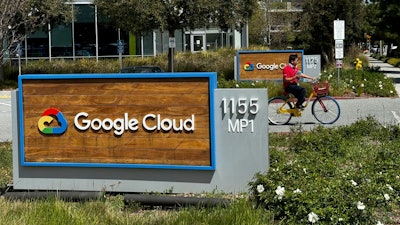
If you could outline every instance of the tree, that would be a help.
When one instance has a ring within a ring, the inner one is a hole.
[[[400,6],[398,0],[374,0],[372,5],[370,3],[370,8],[377,6],[378,10],[377,17],[373,18],[377,21],[375,29],[375,35],[376,39],[382,39],[388,42],[399,44],[400,42],[400,23],[398,22],[400,19]]]
[[[266,14],[267,12],[267,8],[262,4],[260,4],[260,7],[257,7],[249,21],[249,41],[251,44],[258,45],[267,45],[268,43],[267,38],[268,32],[267,28],[268,26]]]
[[[1,11],[0,20],[0,80],[4,80],[4,76],[2,72],[2,66],[5,61],[4,59],[8,57],[8,55],[15,53],[15,44],[23,41],[25,37],[33,32],[46,27],[45,24],[60,22],[65,20],[71,16],[70,11],[70,7],[64,3],[67,1],[59,0],[56,1],[52,0],[0,0],[0,7]]]
[[[305,0],[303,7],[302,30],[300,37],[304,47],[309,53],[321,54],[324,62],[329,64],[333,61],[334,57],[333,21],[338,19],[345,20],[345,43],[346,47],[350,46],[363,40],[364,35],[363,24],[365,17],[364,5],[362,4],[362,0]]]
[[[162,31],[168,31],[170,37],[174,37],[175,30],[181,30],[208,27],[214,25],[218,26],[225,30],[229,28],[241,29],[253,12],[253,8],[256,4],[256,0],[162,0],[121,0],[111,2],[107,0],[95,0],[94,3],[98,6],[99,12],[105,15],[115,24],[120,28],[127,30],[136,35],[142,35],[144,32],[159,29]],[[169,71],[173,71],[173,49],[170,48],[169,55]]]

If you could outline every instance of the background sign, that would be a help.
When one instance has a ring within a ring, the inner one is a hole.
[[[283,51],[238,51],[236,58],[237,62],[236,63],[237,67],[236,71],[238,80],[277,80],[282,79],[283,73],[283,68],[287,65],[290,54],[297,54],[299,58],[298,68],[302,71],[303,65],[303,58],[304,52],[301,50],[293,50],[287,51],[281,50]]]
[[[123,54],[124,52],[124,44],[123,40],[118,40],[117,43],[117,50],[118,54]]]
[[[318,78],[320,77],[321,71],[321,55],[304,55],[304,61],[303,72],[308,75]]]
[[[336,60],[336,67],[338,68],[342,68],[343,64],[343,61],[341,60]]]
[[[344,41],[342,40],[335,40],[335,58],[338,59],[343,59],[344,57]]]
[[[176,41],[174,37],[170,37],[169,40],[169,48],[176,48]]]
[[[344,40],[345,38],[345,21],[343,20],[334,20],[334,40]]]

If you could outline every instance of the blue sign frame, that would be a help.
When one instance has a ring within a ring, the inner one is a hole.
[[[217,72],[201,72],[195,73],[191,73],[131,73],[99,74],[40,74],[36,75],[32,74],[22,75],[18,76],[18,108],[19,135],[20,153],[20,162],[21,166],[61,167],[91,167],[114,168],[127,168],[150,169],[170,169],[193,170],[215,170],[216,166],[215,153],[215,130],[214,99],[214,91],[217,87]],[[23,85],[23,80],[46,80],[69,79],[125,79],[129,78],[143,78],[147,79],[152,78],[156,79],[163,78],[209,78],[209,89],[210,135],[210,156],[211,166],[198,166],[176,165],[152,164],[132,164],[110,163],[70,163],[48,162],[26,162],[24,158],[24,150],[25,146],[24,139],[24,130]]]
[[[243,51],[238,51],[236,57],[236,66],[237,80],[240,81],[240,54],[252,54],[271,53],[300,53],[302,57],[302,65],[304,65],[305,61],[304,60],[304,50],[255,50],[251,51],[249,50],[245,50]],[[303,73],[303,68],[304,66],[302,66],[302,71]],[[248,81],[250,80],[245,80]]]

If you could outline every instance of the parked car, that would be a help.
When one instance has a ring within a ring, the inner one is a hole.
[[[133,67],[126,67],[121,69],[120,72],[121,73],[157,73],[166,72],[163,69],[157,66],[135,66]]]
[[[77,56],[92,56],[92,55],[89,51],[85,50],[77,50],[75,54]]]

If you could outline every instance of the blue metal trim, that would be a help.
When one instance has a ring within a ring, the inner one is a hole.
[[[241,81],[240,76],[240,54],[244,54],[265,53],[273,53],[292,52],[298,52],[302,54],[302,71],[303,73],[304,57],[304,50],[252,50],[254,51],[248,50],[239,50],[241,51],[237,51],[236,60],[237,61],[236,66],[237,66],[236,70],[238,74],[237,75],[237,80],[240,81]],[[247,81],[251,81],[249,80],[244,80]]]
[[[19,110],[19,121],[20,155],[20,162],[21,166],[59,167],[93,167],[116,168],[132,168],[155,169],[171,169],[194,170],[215,170],[216,168],[215,140],[214,99],[214,91],[217,87],[217,72],[203,72],[195,73],[183,72],[181,73],[142,73],[144,74],[134,73],[96,74],[29,74],[18,76],[18,85],[19,91],[18,95],[19,103],[18,102]],[[23,80],[54,79],[122,79],[126,78],[143,78],[141,79],[150,78],[209,78],[209,97],[210,119],[210,148],[211,166],[197,166],[175,165],[151,164],[128,164],[106,163],[68,163],[46,162],[25,162],[24,157],[24,122],[23,118],[24,113],[23,102]]]

